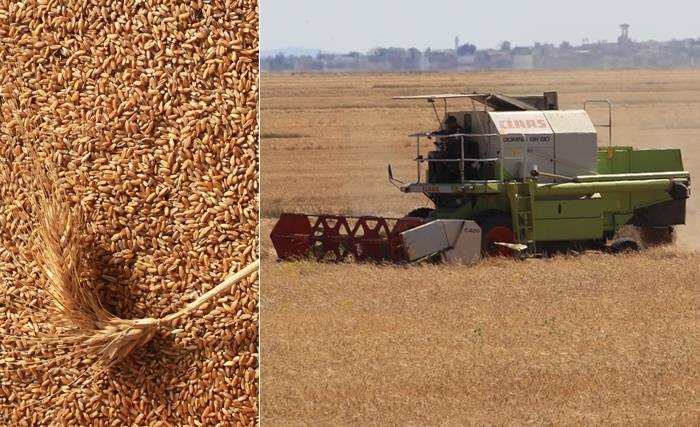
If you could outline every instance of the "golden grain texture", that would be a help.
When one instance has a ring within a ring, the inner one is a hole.
[[[79,357],[58,340],[48,341],[37,338],[60,331],[49,314],[45,296],[35,284],[42,279],[42,270],[27,247],[28,222],[12,220],[10,211],[29,208],[20,188],[28,186],[21,176],[34,155],[49,158],[58,168],[57,185],[66,191],[69,207],[79,204],[85,213],[85,240],[93,249],[85,259],[103,305],[116,316],[126,319],[163,317],[176,311],[258,257],[258,2],[230,1],[172,3],[163,1],[83,2],[44,0],[17,2],[0,0],[0,153],[6,170],[1,185],[0,246],[0,331],[3,336],[0,351],[0,423],[4,425],[246,425],[258,425],[258,275],[242,280],[227,293],[201,307],[169,331],[163,330],[121,363],[107,370],[91,370],[97,357],[89,354]]]
[[[613,103],[613,143],[638,147],[681,147],[685,169],[696,175],[700,169],[700,73],[696,70],[619,70],[615,71],[574,71],[300,74],[264,74],[262,104],[262,257],[266,288],[261,304],[264,371],[261,382],[261,423],[279,426],[321,425],[414,426],[629,425],[696,425],[700,419],[697,391],[700,387],[700,325],[698,321],[698,269],[700,241],[699,198],[689,198],[687,225],[678,227],[678,243],[628,256],[595,254],[520,262],[489,259],[474,266],[389,266],[276,262],[269,235],[280,211],[300,211],[398,216],[428,203],[422,195],[403,195],[386,180],[386,164],[391,162],[397,179],[415,180],[415,140],[405,135],[437,128],[437,120],[426,101],[392,101],[391,96],[474,91],[516,94],[558,90],[562,108],[580,108],[587,99],[610,99]],[[598,109],[590,112],[595,123],[606,122],[607,112]],[[600,130],[602,144],[608,142],[605,129]]]

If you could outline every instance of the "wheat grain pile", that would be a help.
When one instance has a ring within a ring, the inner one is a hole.
[[[258,257],[258,6],[256,1],[185,2],[147,1],[0,0],[0,353],[0,425],[147,425],[258,425],[258,283],[256,273],[238,283],[229,292],[206,304],[171,328],[160,328],[151,341],[114,366],[97,368],[98,356],[85,347],[66,346],[42,288],[48,277],[32,247],[32,226],[40,212],[30,202],[34,179],[30,166],[38,159],[56,166],[55,185],[65,193],[65,210],[79,210],[83,214],[86,278],[106,309],[121,319],[160,318],[177,311]]]

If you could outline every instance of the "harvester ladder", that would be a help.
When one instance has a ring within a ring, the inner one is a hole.
[[[529,256],[534,256],[536,252],[535,247],[534,213],[535,197],[535,180],[531,179],[526,179],[521,183],[512,183],[511,197],[512,217],[515,243],[527,245],[527,249],[520,253]]]

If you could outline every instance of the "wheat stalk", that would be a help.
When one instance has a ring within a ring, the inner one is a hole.
[[[101,349],[100,351],[108,363],[119,361],[125,357],[133,350],[145,344],[153,338],[158,327],[162,325],[169,326],[176,320],[190,313],[207,301],[228,290],[235,284],[244,278],[250,275],[260,267],[257,259],[236,273],[231,275],[218,285],[201,296],[181,310],[162,318],[147,318],[130,320],[113,317],[106,322],[97,324],[99,330],[88,343]]]
[[[109,366],[128,356],[130,352],[150,341],[160,325],[167,326],[195,310],[205,302],[226,291],[232,286],[258,269],[259,259],[253,262],[198,298],[179,311],[163,318],[123,319],[116,317],[103,307],[93,289],[85,286],[87,268],[85,255],[86,247],[84,241],[85,225],[80,204],[71,208],[62,191],[56,185],[57,177],[53,168],[36,164],[32,170],[34,189],[29,195],[32,212],[39,216],[32,238],[36,260],[41,266],[46,277],[44,285],[57,315],[57,323],[67,329],[62,341],[73,339],[79,346],[93,349],[99,355],[102,365]]]
[[[25,156],[21,165],[3,164],[0,170],[2,179],[20,184],[17,208],[12,210],[13,218],[29,224],[30,230],[25,239],[27,251],[34,253],[33,257],[44,273],[39,282],[48,296],[53,310],[55,324],[62,329],[58,334],[41,338],[45,342],[52,342],[72,348],[71,354],[78,355],[88,353],[96,354],[101,365],[106,368],[125,358],[135,349],[149,342],[155,335],[160,326],[168,326],[181,317],[190,313],[205,302],[231,288],[235,284],[259,268],[259,259],[253,262],[195,300],[179,311],[163,318],[123,319],[115,316],[103,307],[94,288],[89,283],[87,256],[85,213],[80,203],[71,204],[59,183],[59,175],[55,166],[45,153],[39,152],[30,142],[36,138],[52,139],[52,135],[41,135],[40,130],[27,119],[23,119],[15,112],[14,123],[19,127],[18,140],[25,142]],[[73,187],[77,200],[81,200],[79,188]]]

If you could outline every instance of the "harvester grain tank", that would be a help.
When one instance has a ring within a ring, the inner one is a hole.
[[[437,258],[466,262],[482,256],[523,256],[567,250],[601,249],[616,252],[625,249],[639,249],[639,244],[631,239],[613,239],[617,231],[626,224],[670,232],[673,226],[685,223],[686,201],[689,196],[690,174],[683,170],[680,149],[636,149],[630,146],[612,146],[611,104],[606,101],[588,101],[581,110],[559,110],[557,92],[546,92],[541,95],[513,96],[485,93],[468,93],[398,97],[394,99],[428,101],[436,116],[440,117],[436,104],[441,102],[444,106],[438,130],[408,135],[416,140],[417,177],[414,183],[404,183],[395,179],[389,166],[389,180],[404,193],[423,193],[435,208],[418,208],[402,218],[360,217],[282,213],[270,236],[280,259],[314,258],[320,260],[342,260],[346,259],[408,262]],[[601,125],[608,130],[608,145],[598,146],[598,133],[586,110],[591,102],[602,102],[608,109],[608,122]],[[468,110],[449,110],[448,101],[465,100],[473,106]],[[434,150],[421,154],[421,142],[425,137],[433,141]]]

